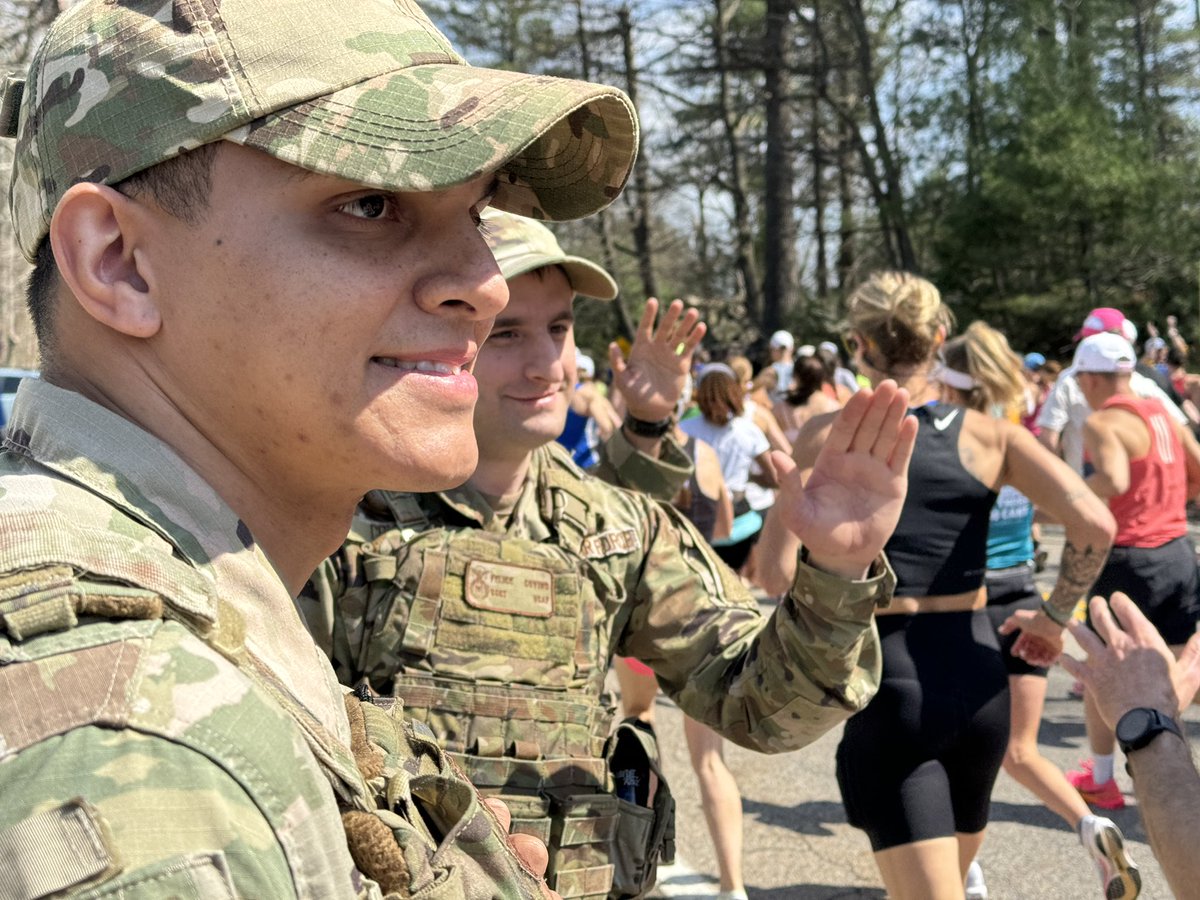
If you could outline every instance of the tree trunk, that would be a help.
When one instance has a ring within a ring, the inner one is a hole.
[[[815,89],[812,93],[810,106],[811,124],[811,152],[813,187],[814,228],[816,263],[815,269],[816,297],[823,300],[829,295],[829,278],[826,241],[826,204],[823,144],[824,132],[821,113],[821,98],[825,94],[828,75],[828,58],[822,54],[817,54],[814,63],[813,77]],[[813,0],[813,17],[817,18],[822,14],[819,0]]]
[[[646,297],[657,297],[658,293],[654,272],[650,228],[650,193],[648,171],[649,167],[643,135],[640,140],[638,153],[634,168],[635,206],[634,238],[643,290]],[[636,109],[638,105],[637,76],[632,36],[631,14],[628,6],[621,6],[617,12],[620,36],[622,43],[627,85],[627,93]]]
[[[599,235],[604,266],[616,280],[617,275],[615,250],[611,230],[610,212],[606,209],[597,213],[595,217],[597,230]],[[583,0],[575,0],[577,17],[577,38],[580,50],[581,76],[586,82],[593,78],[584,11]],[[631,341],[635,337],[635,327],[622,296],[619,292],[613,303],[619,333]]]
[[[838,248],[836,262],[837,288],[843,298],[847,295],[854,278],[857,261],[855,244],[857,235],[853,186],[853,163],[855,156],[854,125],[849,117],[838,115],[837,172],[839,223]],[[847,72],[839,68],[834,71],[834,91],[836,98],[832,105],[839,110],[846,104],[852,102]]]
[[[772,332],[782,326],[785,311],[793,298],[794,286],[796,228],[794,216],[794,166],[791,97],[787,51],[792,42],[791,12],[793,0],[767,0],[764,58],[766,98],[766,156],[764,170],[764,301],[762,325],[764,332]]]
[[[729,158],[729,191],[734,209],[734,233],[736,268],[740,275],[748,317],[755,322],[762,322],[762,305],[757,264],[755,260],[744,159],[739,143],[738,125],[731,106],[725,33],[729,14],[724,0],[715,0],[712,39],[718,78],[718,106]]]
[[[820,111],[819,93],[814,92],[811,102],[812,124],[811,156],[812,160],[813,183],[814,230],[816,262],[815,268],[816,296],[820,299],[826,299],[829,293],[829,276],[827,259],[826,232],[826,202],[824,164],[822,147],[823,133]]]
[[[882,168],[882,184],[874,184],[877,202],[881,203],[880,212],[894,239],[898,265],[909,271],[916,270],[916,259],[906,220],[900,167],[892,151],[878,101],[877,83],[874,71],[872,39],[868,30],[861,0],[843,0],[843,5],[848,15],[855,40],[857,65],[860,73],[862,94],[865,100],[869,119],[874,132],[874,143],[879,163]]]

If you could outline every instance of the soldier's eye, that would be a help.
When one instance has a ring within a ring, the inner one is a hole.
[[[348,214],[359,218],[371,220],[383,218],[390,210],[391,198],[385,194],[371,194],[356,198],[342,205],[340,209]]]

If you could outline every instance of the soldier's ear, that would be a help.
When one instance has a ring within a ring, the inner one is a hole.
[[[141,241],[150,223],[137,201],[105,185],[81,183],[69,188],[57,205],[51,222],[50,238],[60,275],[81,307],[95,320],[119,333],[138,338],[150,338],[159,331],[162,322],[155,296],[138,264],[143,262]]]

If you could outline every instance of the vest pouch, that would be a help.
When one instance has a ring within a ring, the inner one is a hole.
[[[404,720],[401,705],[385,700],[365,704],[353,693],[344,697],[351,730],[351,750],[368,792],[365,802],[343,805],[342,819],[351,856],[362,873],[378,883],[385,897],[427,900],[495,900],[495,884],[513,885],[512,897],[541,897],[539,882],[519,861],[492,813],[484,805],[478,792],[447,758],[426,726]]]
[[[552,820],[550,812],[550,800],[544,796],[501,792],[487,795],[497,797],[505,803],[511,815],[510,834],[520,833],[532,835],[549,846],[552,834]]]
[[[615,841],[619,818],[617,798],[611,794],[594,791],[550,795],[552,839],[548,842],[550,858],[547,876],[548,883],[566,900],[605,900],[611,893],[614,875],[614,866],[610,858]]]
[[[618,808],[618,821],[611,848],[614,876],[611,896],[615,898],[639,898],[655,885],[659,860],[668,864],[674,860],[674,801],[659,764],[657,739],[650,725],[629,717],[620,723],[609,740],[605,754],[614,782]]]

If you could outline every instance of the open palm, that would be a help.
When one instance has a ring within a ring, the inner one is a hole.
[[[856,394],[836,417],[805,485],[790,458],[777,452],[773,458],[781,474],[781,490],[776,504],[784,524],[803,542],[812,563],[835,572],[860,572],[875,559],[896,527],[907,491],[907,471],[917,432],[917,421],[907,415],[908,393],[887,380],[873,391],[865,390]]]
[[[707,327],[699,319],[699,313],[695,308],[685,311],[682,300],[675,300],[667,308],[657,329],[655,325],[659,304],[655,298],[648,298],[627,361],[616,343],[610,345],[610,363],[614,372],[613,384],[624,398],[627,411],[636,418],[646,421],[661,421],[672,414],[683,390],[690,367],[693,352],[705,334]]]

